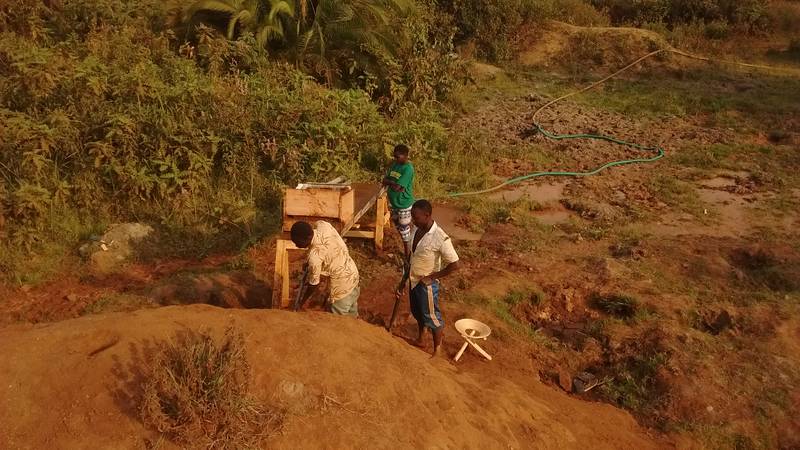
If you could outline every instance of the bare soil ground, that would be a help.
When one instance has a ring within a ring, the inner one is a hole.
[[[252,367],[252,392],[263,401],[284,408],[289,413],[282,433],[267,443],[272,448],[491,448],[502,442],[506,448],[583,448],[588,441],[596,448],[657,448],[656,441],[626,413],[607,405],[583,402],[553,391],[530,378],[524,385],[499,377],[473,373],[427,355],[377,327],[359,321],[315,313],[298,314],[278,311],[221,310],[204,305],[92,316],[44,325],[14,325],[0,330],[0,337],[6,349],[0,368],[3,383],[0,398],[3,448],[91,448],[151,448],[159,438],[140,424],[137,409],[143,367],[161,342],[180,330],[210,329],[219,332],[230,324],[246,332],[247,351]],[[163,449],[175,447],[168,442],[159,442]]]

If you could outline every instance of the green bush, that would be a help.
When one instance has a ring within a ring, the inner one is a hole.
[[[612,22],[616,24],[629,24],[656,23],[665,21],[669,12],[669,1],[665,0],[591,0],[591,2],[596,8],[608,11]]]
[[[456,42],[462,43],[471,42],[475,44],[478,56],[493,61],[498,61],[510,58],[513,52],[513,43],[521,28],[524,24],[552,18],[565,9],[560,6],[563,0],[455,0],[451,1],[436,0],[439,9],[452,17],[457,27]]]
[[[580,26],[606,26],[610,25],[610,19],[608,15],[598,10],[590,4],[583,0],[559,0],[555,5],[555,10],[552,15],[559,20],[572,24]]]
[[[800,34],[800,2],[793,0],[775,0],[769,6],[766,12],[769,18],[770,27],[776,32],[780,32],[795,36],[796,39]]]
[[[180,14],[179,27],[192,44],[197,45],[205,33],[204,24],[230,40],[246,41],[255,48],[268,52],[272,57],[289,62],[328,86],[363,89],[387,111],[394,112],[403,103],[410,101],[442,100],[464,76],[463,63],[451,57],[455,30],[449,16],[440,13],[426,0],[323,0],[311,5],[302,0],[291,2],[264,0],[251,2],[200,0],[185,7]]]
[[[765,29],[769,24],[767,13],[768,0],[591,0],[592,5],[599,9],[608,11],[613,23],[641,25],[647,23],[666,23],[672,26],[699,21],[704,23],[723,22],[752,31]]]
[[[717,40],[727,38],[730,33],[730,27],[728,23],[724,21],[720,21],[716,20],[705,25],[705,38]]]
[[[83,226],[99,222],[134,220],[146,221],[197,234],[246,238],[275,226],[279,217],[280,189],[299,180],[323,180],[334,175],[346,175],[355,180],[375,177],[387,158],[390,147],[400,138],[413,146],[416,159],[441,158],[445,142],[444,131],[426,100],[444,94],[454,85],[446,70],[457,70],[455,61],[443,66],[430,38],[446,47],[448,32],[417,23],[414,51],[388,80],[400,96],[389,102],[394,118],[387,118],[364,90],[325,88],[291,65],[275,61],[257,46],[252,35],[231,42],[209,28],[198,28],[196,44],[187,44],[167,25],[171,12],[154,1],[124,2],[98,0],[88,3],[65,1],[58,15],[41,4],[3,6],[0,22],[8,31],[0,35],[0,213],[4,223],[0,230],[0,253],[9,255],[11,246],[33,246],[47,239],[63,213],[90,218]]]

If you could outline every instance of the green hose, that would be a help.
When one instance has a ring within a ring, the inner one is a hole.
[[[504,187],[525,181],[534,178],[546,176],[587,176],[594,175],[608,168],[618,166],[641,163],[654,162],[664,157],[665,153],[662,147],[654,146],[645,146],[608,136],[591,134],[565,134],[561,135],[549,133],[538,124],[534,123],[535,130],[551,140],[586,139],[601,140],[633,148],[644,151],[654,152],[655,156],[648,158],[629,159],[612,161],[605,164],[592,170],[584,172],[572,172],[562,171],[540,172],[531,173],[521,176],[508,179],[497,186],[482,190],[477,191],[448,193],[446,197],[458,197],[483,194],[498,190]]]

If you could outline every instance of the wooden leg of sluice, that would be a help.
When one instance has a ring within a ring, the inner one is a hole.
[[[281,291],[283,290],[284,256],[286,252],[285,240],[279,239],[276,242],[275,264],[272,291],[271,308],[280,308],[282,295]]]
[[[287,245],[286,247],[285,245],[282,254],[282,271],[283,269],[282,278],[281,301],[281,307],[285,308],[289,307],[289,299],[290,277],[290,270]]]
[[[387,198],[385,194],[378,198],[376,205],[376,213],[374,237],[376,250],[381,251],[383,250],[383,244],[385,220],[387,209]]]

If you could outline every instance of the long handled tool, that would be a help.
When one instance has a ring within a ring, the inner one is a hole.
[[[390,332],[396,320],[400,305],[401,301],[401,293],[405,283],[408,282],[409,296],[411,295],[410,274],[410,265],[404,261],[403,268],[403,273],[400,282],[399,282],[395,291],[396,297],[391,316],[390,320],[386,328]]]
[[[308,274],[308,266],[306,265],[301,276],[300,281],[300,285],[298,289],[297,294],[293,303],[292,311],[297,311],[301,309],[305,300],[305,293],[307,289],[307,285],[306,282]]]

